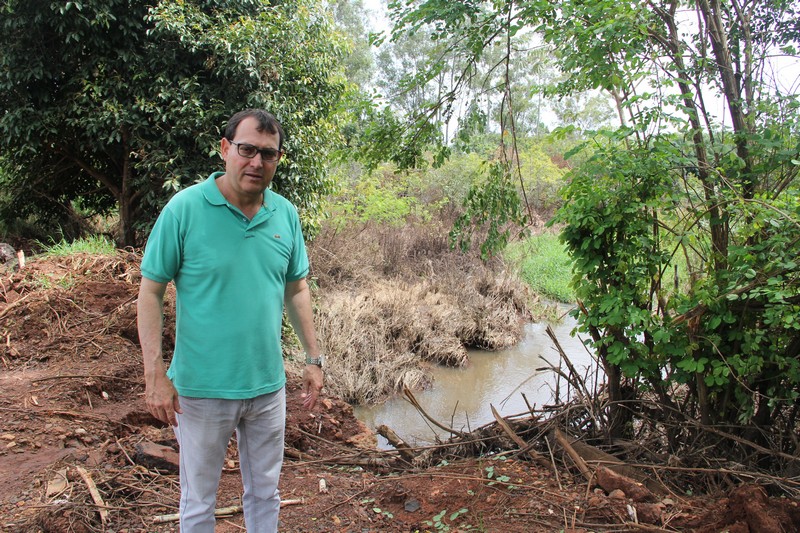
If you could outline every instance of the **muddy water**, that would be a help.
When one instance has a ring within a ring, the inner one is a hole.
[[[494,420],[490,404],[503,416],[529,412],[526,401],[535,409],[552,403],[556,386],[556,378],[553,372],[538,369],[548,366],[547,361],[558,367],[560,358],[552,341],[546,332],[546,322],[526,325],[524,337],[519,344],[510,349],[494,352],[470,351],[471,366],[462,369],[434,368],[434,384],[429,390],[417,392],[415,396],[423,409],[435,419],[447,426],[462,431],[470,431]],[[377,406],[355,407],[355,415],[371,428],[385,424],[412,445],[422,445],[450,437],[448,433],[429,424],[407,400],[397,397]],[[592,357],[579,339],[569,335],[576,323],[568,316],[559,322],[551,325],[562,348],[580,373],[592,375],[595,367]],[[562,381],[559,389],[562,399],[566,391]],[[381,449],[388,446],[383,438],[379,437]]]

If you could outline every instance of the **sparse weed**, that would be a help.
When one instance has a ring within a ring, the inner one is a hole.
[[[494,481],[490,482],[489,485],[493,485],[497,482],[503,483],[507,483],[511,478],[505,475],[501,475],[495,476],[494,466],[490,465],[485,468],[488,479],[494,479]]]
[[[448,511],[445,509],[433,516],[431,520],[427,520],[423,522],[426,525],[434,528],[438,532],[449,532],[455,521],[459,519],[463,515],[469,511],[465,508],[462,508],[446,516]],[[468,531],[474,528],[469,524],[461,524],[458,529],[461,531]]]
[[[47,290],[57,288],[66,290],[75,286],[76,282],[75,278],[72,274],[68,274],[57,278],[42,274],[40,275],[35,275],[32,279],[32,286],[39,290]]]

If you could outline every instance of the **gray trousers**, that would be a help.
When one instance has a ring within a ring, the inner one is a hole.
[[[283,456],[286,413],[285,387],[276,392],[245,400],[234,400],[179,397],[182,413],[177,415],[178,425],[173,428],[180,447],[180,530],[184,533],[214,533],[216,496],[229,441],[235,430],[237,437],[241,472],[244,491],[242,502],[247,533],[272,533],[277,531],[280,500],[278,485]]]

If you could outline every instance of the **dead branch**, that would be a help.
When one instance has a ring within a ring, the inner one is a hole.
[[[54,380],[71,379],[103,379],[116,380],[139,384],[140,380],[135,380],[107,375],[75,374],[70,374],[68,375],[62,375],[39,378],[30,380],[31,383],[35,383]]]
[[[549,461],[533,449],[521,438],[517,435],[506,421],[506,420],[501,417],[493,405],[489,405],[497,423],[510,438],[519,446],[522,451],[535,461],[546,468],[551,466]]]
[[[17,412],[46,414],[56,416],[62,416],[76,418],[80,418],[99,421],[114,425],[123,426],[133,431],[137,428],[120,421],[116,421],[106,416],[95,415],[88,413],[81,413],[73,411],[69,411],[49,409],[26,409],[16,408],[0,407],[0,410],[7,411]]]
[[[403,391],[408,400],[424,417],[436,426],[445,431],[462,438],[468,438],[469,434],[453,429],[442,424],[429,415],[420,405],[409,388],[405,387]]]
[[[104,527],[108,524],[109,514],[105,503],[88,471],[86,471],[83,467],[76,465],[75,467],[83,480],[86,484],[93,501],[97,506],[97,510]]]
[[[2,318],[12,310],[16,307],[21,305],[26,299],[36,293],[30,292],[17,300],[10,304],[4,309],[0,313],[0,318]]]
[[[381,425],[377,428],[377,432],[387,440],[400,454],[406,461],[413,462],[416,456],[412,451],[411,447],[390,428],[385,425]]]
[[[551,431],[554,437],[559,444],[569,456],[584,476],[589,482],[593,482],[594,475],[582,457],[577,453],[568,440],[558,428],[555,428]]]
[[[241,513],[244,508],[240,505],[235,505],[216,509],[214,512],[215,517],[227,517],[236,514]],[[178,521],[180,520],[180,513],[173,513],[175,514],[158,515],[152,518],[153,523],[166,523]],[[305,503],[303,499],[291,499],[287,500],[283,500],[279,503],[281,508],[292,505],[297,505]]]

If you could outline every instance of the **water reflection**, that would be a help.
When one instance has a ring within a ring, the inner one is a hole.
[[[552,372],[535,370],[548,365],[544,360],[559,365],[559,355],[546,331],[547,323],[527,324],[523,340],[513,348],[496,352],[470,351],[471,366],[463,369],[453,369],[438,367],[434,370],[434,386],[429,390],[414,393],[423,409],[439,422],[461,431],[470,431],[493,420],[490,404],[503,416],[529,412],[524,398],[536,409],[552,402],[555,377]],[[355,408],[355,415],[372,429],[384,423],[412,445],[423,445],[435,441],[436,436],[443,440],[448,438],[449,434],[429,424],[409,402],[402,398],[394,398],[381,405]],[[569,335],[576,323],[571,317],[565,317],[560,323],[551,325],[563,349],[580,373],[594,373],[594,361],[580,340]],[[380,437],[379,447],[385,448],[388,444]]]

